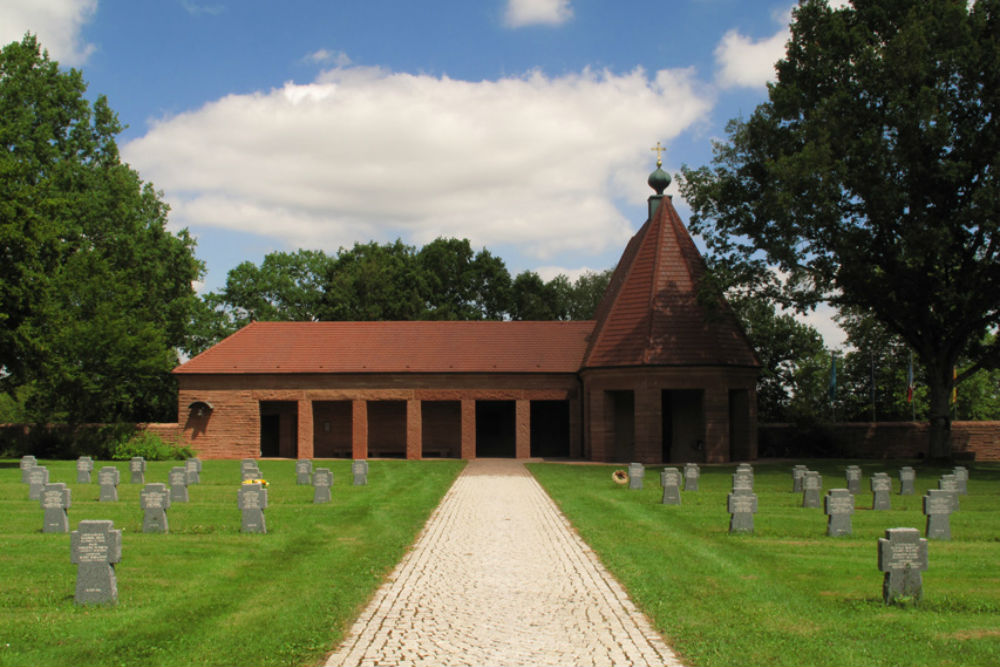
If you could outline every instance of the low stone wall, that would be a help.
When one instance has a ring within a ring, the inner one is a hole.
[[[825,456],[845,458],[921,458],[927,457],[929,424],[925,422],[879,422],[875,423],[845,423],[827,424],[806,429],[789,424],[763,424],[759,426],[760,456]],[[1000,461],[1000,421],[952,421],[952,448],[956,459],[983,461]]]

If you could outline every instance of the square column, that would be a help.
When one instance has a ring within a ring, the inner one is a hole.
[[[311,459],[314,455],[314,425],[312,401],[308,399],[299,399],[297,409],[298,417],[297,440],[297,458],[306,458]]]
[[[367,401],[362,399],[357,399],[352,401],[352,458],[357,459],[368,459],[368,418]]]
[[[522,400],[516,400],[515,433],[515,457],[518,459],[530,458],[530,400]]]
[[[461,400],[461,459],[471,460],[476,458],[476,400],[466,399]]]
[[[581,427],[583,422],[581,415],[581,402],[579,398],[575,397],[570,399],[569,404],[569,454],[570,458],[582,458],[582,431]]]
[[[635,448],[634,455],[636,460],[645,463],[661,463],[663,458],[662,393],[658,387],[642,387],[635,390]]]
[[[407,401],[406,412],[406,458],[409,460],[418,460],[422,458],[422,403],[420,400],[412,399]]]

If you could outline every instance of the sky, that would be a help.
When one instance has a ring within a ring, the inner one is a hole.
[[[546,278],[611,268],[646,217],[647,176],[655,167],[657,141],[665,147],[663,169],[676,176],[682,165],[697,167],[711,162],[713,140],[724,139],[727,120],[748,116],[765,99],[776,61],[783,56],[792,2],[781,0],[448,0],[405,2],[397,0],[4,0],[0,5],[0,44],[34,33],[55,61],[82,70],[90,98],[104,94],[126,128],[117,139],[123,159],[164,194],[173,231],[186,227],[197,240],[197,255],[207,266],[199,290],[219,290],[229,270],[245,260],[258,264],[268,252],[309,248],[331,253],[359,242],[401,240],[418,247],[440,236],[462,238],[501,257],[512,274],[531,269]],[[823,310],[806,316],[832,346],[843,342],[843,335]],[[691,214],[674,185],[667,190],[684,220]]]

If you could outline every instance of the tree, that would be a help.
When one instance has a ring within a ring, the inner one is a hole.
[[[691,226],[718,259],[741,267],[737,274],[768,284],[781,269],[783,297],[803,308],[821,301],[868,310],[915,351],[925,369],[929,393],[930,455],[937,460],[950,456],[949,400],[953,383],[952,369],[963,355],[971,361],[958,380],[1000,363],[1000,344],[983,342],[1000,321],[1000,180],[996,169],[1000,135],[1000,0],[855,0],[854,4],[833,10],[824,0],[804,0],[793,14],[792,35],[768,98],[746,121],[733,120],[728,127],[728,141],[715,146],[712,168],[685,169],[681,191],[693,208]]]
[[[573,284],[568,296],[568,320],[587,320],[592,319],[607,289],[613,269],[598,272],[587,271],[580,275]]]
[[[426,290],[425,297],[426,319],[443,320],[467,320],[500,319],[509,308],[510,276],[502,260],[484,249],[474,254],[468,239],[439,238],[424,246],[417,254],[417,261],[423,276],[423,284]]]
[[[194,242],[185,231],[175,235],[166,230],[167,208],[159,194],[120,159],[114,137],[122,128],[103,96],[91,105],[84,97],[86,87],[78,70],[63,71],[42,50],[31,34],[0,51],[0,252],[0,378],[5,390],[29,386],[28,411],[36,419],[83,421],[171,419],[176,407],[171,375],[196,296],[191,285],[202,269],[193,254]]]
[[[407,320],[422,319],[425,312],[424,301],[427,290],[414,248],[398,240],[391,244],[381,245],[375,242],[358,243],[350,250],[341,248],[336,258],[327,268],[320,310],[320,319],[346,321]]]

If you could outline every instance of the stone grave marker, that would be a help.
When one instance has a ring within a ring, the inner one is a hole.
[[[675,467],[666,467],[661,472],[661,484],[663,491],[661,504],[680,505],[681,503],[680,489],[681,479],[681,472]]]
[[[200,483],[200,473],[202,470],[202,461],[194,456],[185,460],[185,468],[188,486]]]
[[[752,473],[737,469],[737,470],[732,476],[732,491],[753,491],[754,477]]]
[[[27,481],[29,485],[29,500],[40,500],[45,485],[49,483],[49,470],[45,467],[36,465],[28,470]]]
[[[50,483],[45,486],[41,495],[40,503],[44,513],[43,533],[69,533],[69,523],[67,510],[71,505],[71,490],[63,483]]]
[[[135,484],[145,484],[144,474],[146,469],[146,462],[143,457],[133,457],[130,462],[130,470],[131,476],[130,483]]]
[[[854,496],[849,489],[830,489],[824,499],[824,511],[828,518],[827,525],[827,536],[833,536],[852,535],[852,515],[854,511]]]
[[[327,503],[331,501],[331,488],[333,484],[333,474],[328,468],[318,468],[312,474],[312,478],[311,482],[314,487],[314,504]]]
[[[82,484],[87,484],[91,483],[91,476],[94,466],[94,462],[90,456],[80,456],[77,461],[77,483]]]
[[[19,464],[22,475],[22,483],[29,484],[29,471],[33,468],[37,466],[37,459],[32,455],[24,455],[20,460],[20,464]]]
[[[951,492],[953,501],[952,508],[953,512],[958,511],[959,507],[958,481],[954,474],[944,474],[939,480],[939,489],[946,491]]]
[[[98,481],[100,486],[99,499],[100,502],[118,502],[117,487],[120,482],[120,472],[118,468],[113,466],[103,466],[98,473]]]
[[[727,510],[730,515],[729,533],[754,533],[754,520],[753,515],[758,511],[758,498],[752,491],[740,490],[735,490],[727,495]]]
[[[308,485],[312,483],[310,478],[313,471],[313,465],[311,460],[307,459],[299,459],[296,464],[296,483],[299,485]]]
[[[240,488],[238,496],[238,506],[242,513],[241,532],[256,533],[267,533],[264,512],[267,506],[267,489],[261,484],[255,483],[253,484],[243,484]]]
[[[752,465],[748,463],[739,463],[737,466],[737,471],[744,471],[748,472],[752,475],[754,471]]]
[[[915,493],[914,486],[916,474],[914,469],[910,466],[903,466],[899,471],[900,488],[899,495],[912,495]]]
[[[884,573],[883,584],[883,598],[886,605],[901,597],[909,597],[918,600],[922,597],[922,572],[928,568],[927,540],[919,536],[919,531],[914,528],[894,528],[885,530],[885,537],[878,540],[878,569]]]
[[[122,530],[113,530],[113,520],[84,520],[79,523],[78,530],[71,532],[71,562],[78,565],[75,600],[76,604],[99,604],[116,602],[118,595],[114,566],[122,559]]]
[[[804,465],[795,465],[792,470],[793,480],[793,493],[801,493],[803,489],[802,486],[802,481],[805,473],[809,469]]]
[[[629,483],[629,489],[640,490],[643,488],[644,474],[644,466],[640,463],[630,463],[628,467]]]
[[[354,460],[352,464],[353,485],[367,485],[368,468],[369,470],[368,461],[363,459],[361,460]]]
[[[967,468],[963,466],[956,466],[953,470],[957,484],[957,493],[960,495],[968,495],[967,486],[968,477],[969,477]]]
[[[861,491],[862,472],[860,467],[856,465],[851,465],[846,468],[845,474],[847,486],[847,490],[852,494],[859,494]]]
[[[892,491],[892,484],[891,479],[887,473],[879,472],[872,475],[870,482],[871,490],[873,494],[873,499],[872,510],[891,510],[891,504],[890,495]]]
[[[802,485],[803,489],[803,494],[802,507],[809,508],[817,508],[821,507],[822,477],[817,471],[806,471],[803,477]]]
[[[243,482],[249,479],[260,479],[262,476],[257,463],[255,459],[243,459],[241,463],[241,477]]]
[[[684,491],[698,491],[700,475],[700,467],[695,463],[687,463],[684,468]]]
[[[143,533],[168,533],[168,523],[166,511],[171,505],[172,490],[164,483],[151,483],[145,485],[140,494],[140,501],[141,507],[144,511],[143,526]]]
[[[188,485],[188,479],[186,466],[176,466],[171,468],[168,477],[172,502],[189,502]]]
[[[930,539],[937,539],[950,540],[950,515],[953,510],[953,492],[936,489],[929,489],[923,499],[923,512],[926,517],[926,527],[925,536]]]

